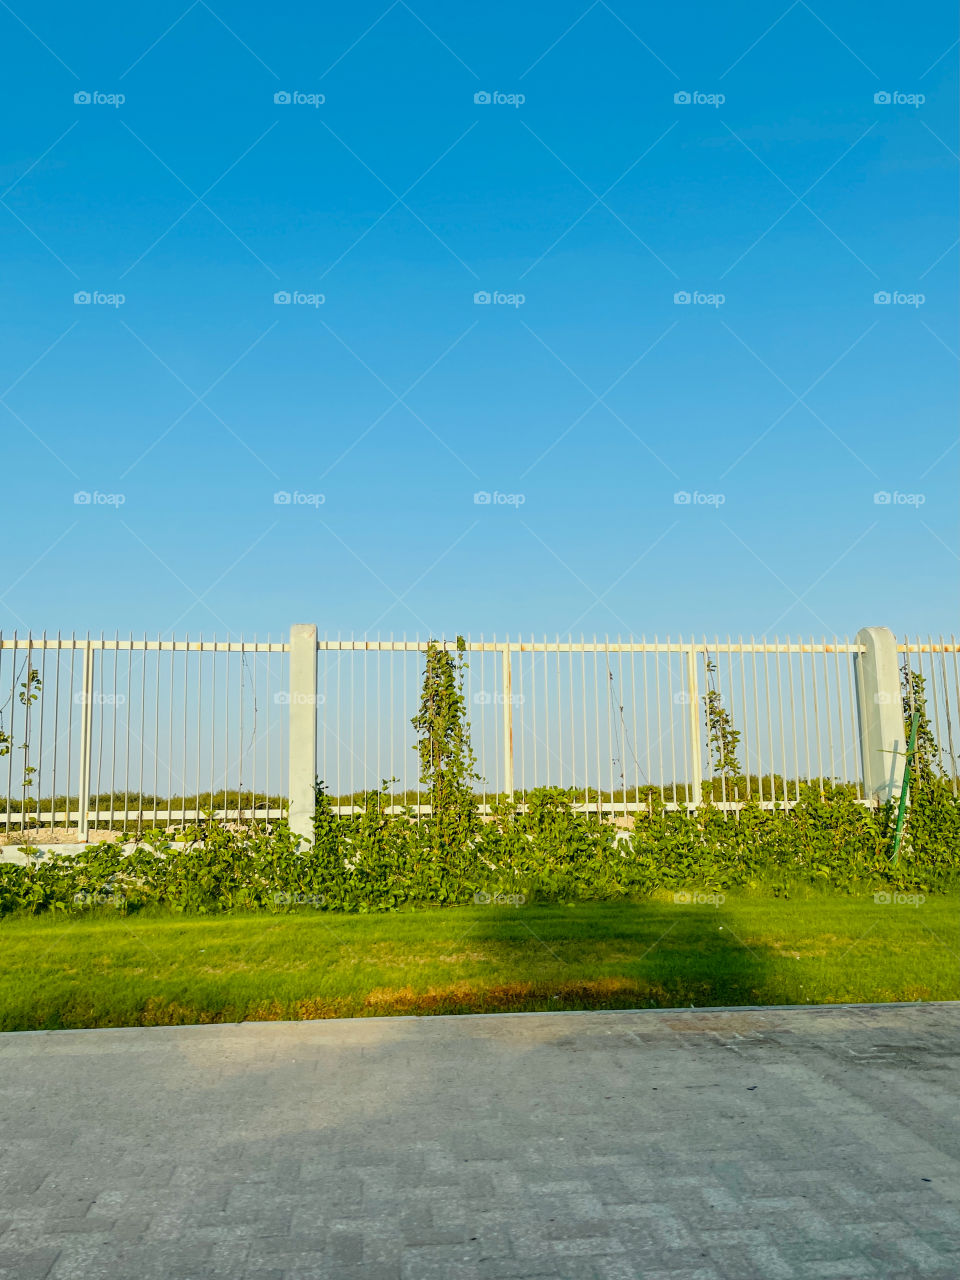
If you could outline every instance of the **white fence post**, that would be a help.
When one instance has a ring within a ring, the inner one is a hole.
[[[687,796],[687,805],[699,807],[702,802],[702,776],[703,766],[700,736],[698,679],[696,660],[696,647],[691,643],[686,652],[686,692],[687,696],[689,744],[690,753],[689,760],[690,789]]]
[[[293,624],[290,631],[289,659],[289,825],[294,834],[305,838],[312,845],[315,802],[317,723],[317,627],[313,624]]]
[[[856,643],[864,647],[862,652],[855,655],[859,737],[864,779],[864,798],[870,803],[881,803],[898,798],[902,787],[906,748],[900,686],[900,677],[896,639],[892,631],[885,627],[868,627],[857,632]]]
[[[85,843],[89,840],[89,822],[90,782],[92,755],[93,681],[93,650],[88,636],[83,648],[81,704],[80,749],[78,791],[78,842]],[[69,797],[67,807],[69,814]],[[55,825],[52,818],[51,827]]]

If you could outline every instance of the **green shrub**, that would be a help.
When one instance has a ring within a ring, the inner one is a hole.
[[[883,889],[941,891],[960,883],[960,806],[945,778],[929,778],[914,797],[897,866],[889,863],[891,811],[874,811],[856,803],[848,787],[802,787],[799,802],[790,809],[765,810],[753,802],[730,815],[707,802],[693,814],[661,807],[637,814],[632,833],[624,832],[579,807],[575,792],[547,787],[528,792],[523,802],[499,800],[489,821],[478,822],[470,839],[451,845],[446,819],[414,819],[412,808],[388,813],[394,802],[387,785],[364,794],[359,814],[337,818],[323,786],[318,784],[313,848],[305,848],[282,821],[263,831],[237,832],[212,819],[189,828],[186,848],[174,849],[166,834],[151,831],[129,854],[116,844],[98,844],[75,855],[53,854],[23,865],[0,863],[0,914],[158,909],[202,914],[252,908],[280,912],[306,908],[354,912],[391,911],[407,904],[455,905],[520,893],[528,900],[563,901],[640,897],[662,889],[754,887],[785,894],[796,885],[821,885],[848,893]]]

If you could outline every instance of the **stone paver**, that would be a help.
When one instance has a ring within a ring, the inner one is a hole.
[[[57,1280],[308,1280],[637,1280],[859,1280],[960,1277],[960,1116],[958,1080],[960,1004],[743,1010],[659,1011],[340,1021],[0,1035],[0,1276]]]

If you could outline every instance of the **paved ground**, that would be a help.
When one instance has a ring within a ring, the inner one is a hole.
[[[0,1035],[0,1276],[135,1280],[305,1280],[440,1280],[568,1277],[572,1280],[774,1280],[960,1276],[960,1110],[957,1106],[960,1004],[806,1009],[562,1014],[346,1021]]]

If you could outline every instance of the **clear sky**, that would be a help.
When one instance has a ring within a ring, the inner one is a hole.
[[[332,634],[824,634],[881,624],[923,633],[955,630],[957,501],[957,28],[953,4],[746,2],[735,5],[598,3],[376,4],[76,4],[15,2],[0,8],[5,87],[2,168],[3,573],[0,627],[276,635],[301,620]]]

